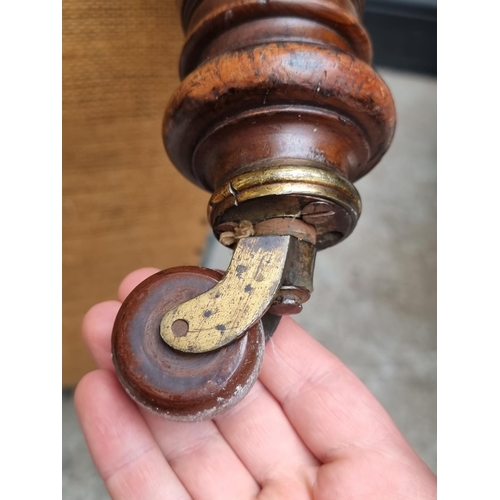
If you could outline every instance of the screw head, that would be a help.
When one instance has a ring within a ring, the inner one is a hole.
[[[313,223],[335,215],[335,211],[333,206],[327,202],[317,201],[309,204],[304,207],[301,212],[302,218],[305,222],[309,223]]]

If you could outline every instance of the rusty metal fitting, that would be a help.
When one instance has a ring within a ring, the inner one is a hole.
[[[302,304],[308,301],[313,290],[313,279],[316,250],[316,230],[314,226],[299,219],[287,218],[274,218],[259,223],[254,226],[256,235],[263,234],[292,235],[286,266],[283,275],[283,284],[273,301],[269,313],[280,316],[297,314],[302,311]]]
[[[309,300],[311,291],[295,286],[286,285],[281,287],[272,304],[268,312],[275,315],[280,316],[299,314],[302,310],[302,304]]]
[[[289,235],[294,237],[301,241],[305,241],[314,245],[316,244],[316,231],[314,226],[306,223],[299,219],[287,217],[269,219],[255,224],[254,229],[255,235]]]
[[[239,234],[244,231],[255,236],[291,236],[286,263],[283,273],[282,284],[271,305],[269,312],[278,316],[296,314],[301,312],[303,303],[309,300],[313,287],[313,279],[316,250],[316,230],[314,226],[296,218],[285,217],[269,219],[258,223],[253,226],[249,221],[223,223],[216,228],[216,233],[220,231],[220,241],[228,246],[234,246],[240,238]]]

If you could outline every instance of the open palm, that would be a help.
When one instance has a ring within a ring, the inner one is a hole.
[[[244,400],[227,413],[211,421],[196,423],[181,423],[166,420],[138,408],[123,391],[114,373],[110,352],[110,340],[113,323],[121,302],[108,301],[94,306],[86,315],[83,326],[84,338],[99,368],[82,379],[75,392],[75,405],[91,454],[112,498],[117,500],[188,499],[202,500],[287,499],[371,499],[430,499],[436,497],[436,478],[410,447],[380,404],[348,368],[289,318],[285,318],[268,344],[259,380]],[[119,289],[120,301],[139,283],[158,270],[149,268],[135,271],[124,280]]]

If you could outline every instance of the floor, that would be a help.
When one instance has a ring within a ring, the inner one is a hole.
[[[381,163],[365,178],[356,184],[363,201],[363,213],[355,231],[345,242],[318,254],[315,276],[315,291],[297,319],[311,334],[343,360],[366,384],[386,408],[410,443],[429,466],[436,472],[436,79],[393,71],[383,70],[381,74],[393,92],[398,114],[398,126],[393,145]],[[109,498],[95,470],[81,434],[73,407],[71,393],[63,394],[63,498],[67,500],[97,500]],[[217,244],[208,244],[204,265],[217,268],[225,266],[229,259],[229,251]]]

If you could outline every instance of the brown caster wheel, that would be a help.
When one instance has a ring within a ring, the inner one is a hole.
[[[221,272],[195,267],[179,267],[158,272],[144,281],[134,289],[124,302],[115,321],[112,338],[112,355],[118,378],[129,395],[139,404],[147,409],[168,419],[183,421],[198,421],[208,419],[236,405],[249,391],[256,381],[262,362],[265,343],[264,330],[260,322],[250,328],[242,337],[219,349],[205,353],[190,354],[174,350],[164,342],[160,335],[160,322],[165,313],[174,307],[211,289],[222,277]]]

